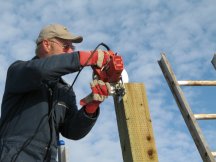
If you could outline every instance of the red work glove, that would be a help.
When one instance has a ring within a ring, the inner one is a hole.
[[[80,62],[81,66],[90,66],[95,65],[99,67],[100,68],[104,66],[108,61],[109,63],[110,57],[109,51],[96,50],[92,56],[90,59],[90,57],[93,51],[79,51]]]
[[[90,83],[92,91],[89,95],[84,98],[80,100],[80,105],[85,106],[85,110],[88,114],[92,114],[95,113],[99,106],[99,104],[103,102],[108,96],[111,90],[110,84],[101,80],[92,80],[94,81]]]

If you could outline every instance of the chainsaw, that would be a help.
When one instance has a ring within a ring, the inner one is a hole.
[[[111,91],[110,95],[115,96],[115,95],[119,96],[123,96],[125,93],[125,89],[123,83],[122,72],[126,73],[126,71],[124,69],[124,65],[122,56],[121,56],[116,53],[112,52],[108,46],[106,44],[102,43],[99,45],[102,45],[109,51],[110,57],[109,61],[102,67],[100,68],[94,66],[93,68],[92,66],[93,72],[93,79],[99,79],[105,82],[109,82],[111,86]]]
[[[111,87],[111,91],[109,95],[114,96],[124,96],[125,92],[124,84],[122,83],[127,83],[128,81],[128,76],[126,70],[124,69],[124,65],[122,57],[116,53],[113,53],[107,45],[103,43],[100,43],[94,50],[92,53],[92,56],[98,49],[100,45],[104,46],[110,54],[110,58],[108,62],[102,67],[101,68],[94,66],[92,66],[93,72],[93,79],[99,79],[105,82],[109,82]],[[70,87],[69,86],[69,90],[72,88],[78,77],[80,73],[83,69],[83,66],[79,71]]]

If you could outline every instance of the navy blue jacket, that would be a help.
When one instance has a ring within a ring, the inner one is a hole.
[[[40,162],[45,161],[54,162],[56,158],[57,141],[60,132],[66,138],[77,140],[85,136],[92,128],[97,118],[99,113],[93,118],[88,117],[85,113],[83,107],[78,111],[76,104],[76,98],[73,89],[69,89],[69,87],[61,78],[63,75],[78,71],[80,69],[79,56],[78,51],[71,54],[54,55],[49,57],[38,59],[33,59],[29,61],[17,61],[10,66],[8,70],[4,94],[2,102],[0,125],[0,162],[9,162],[13,161],[20,162]]]

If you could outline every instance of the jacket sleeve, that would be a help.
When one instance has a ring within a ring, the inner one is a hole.
[[[12,93],[19,93],[26,92],[39,88],[44,82],[57,80],[60,77],[66,74],[68,74],[79,70],[80,68],[79,57],[78,52],[74,52],[70,54],[65,54],[55,55],[48,57],[40,59],[35,59],[28,61],[17,61],[14,63],[9,67],[7,75],[5,91]]]
[[[60,101],[61,103],[65,105],[65,107],[64,109],[60,109],[60,107],[55,109],[57,116],[63,116],[58,120],[57,118],[57,120],[59,124],[58,126],[59,130],[63,136],[70,139],[77,140],[82,138],[86,135],[87,135],[94,125],[99,115],[99,108],[95,116],[92,118],[86,115],[84,111],[84,107],[78,110],[76,102],[76,96],[72,88],[69,92],[68,90],[68,87],[66,85],[65,87],[58,91],[58,102]]]
[[[65,137],[70,139],[77,140],[82,138],[88,134],[94,125],[99,115],[99,108],[98,110],[95,117],[92,118],[87,116],[85,113],[83,108],[79,110],[78,110],[75,116],[72,117],[70,113],[72,112],[68,111],[66,113],[66,118],[63,126],[61,130],[61,134]]]

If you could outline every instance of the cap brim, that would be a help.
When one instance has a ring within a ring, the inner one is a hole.
[[[69,39],[74,43],[81,43],[83,41],[83,37],[81,36],[77,36],[72,39]]]
[[[81,43],[83,41],[83,37],[81,36],[76,36],[69,34],[71,35],[63,36],[58,36],[57,38],[65,39],[66,40],[71,40],[73,44],[74,43]]]

